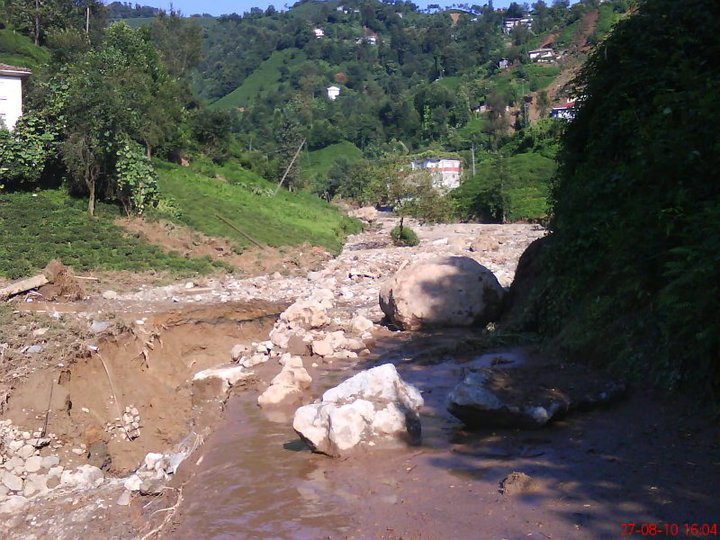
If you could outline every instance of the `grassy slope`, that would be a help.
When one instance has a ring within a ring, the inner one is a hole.
[[[608,34],[612,28],[612,26],[622,18],[622,14],[615,12],[612,5],[604,4],[599,7],[599,12],[597,24],[594,32],[593,37],[596,42],[600,40]]]
[[[0,29],[0,63],[23,67],[33,68],[46,63],[49,59],[49,53],[45,49],[35,46],[30,38],[15,32],[9,29]]]
[[[98,218],[90,220],[86,215],[86,201],[69,197],[64,190],[46,190],[37,194],[23,193],[0,193],[0,276],[13,279],[34,274],[54,258],[60,258],[66,264],[80,271],[93,269],[108,270],[167,270],[185,274],[213,271],[214,267],[207,259],[187,259],[175,254],[165,254],[158,248],[131,237],[126,237],[112,222],[119,214],[117,208],[102,204],[98,205]]]
[[[342,215],[338,209],[307,193],[290,193],[281,188],[277,196],[273,196],[275,185],[232,164],[215,168],[215,174],[221,176],[224,180],[209,177],[195,170],[162,163],[158,168],[160,188],[163,195],[174,199],[182,215],[175,219],[208,235],[230,238],[238,247],[250,247],[250,243],[244,236],[216,217],[222,216],[257,241],[273,246],[294,245],[306,243],[323,246],[335,252],[339,251],[346,234],[357,230],[357,223]]]
[[[322,178],[326,176],[338,158],[343,157],[350,163],[356,162],[363,158],[362,151],[349,141],[341,141],[341,142],[331,145],[319,150],[312,151],[301,156],[300,163],[301,170],[306,177],[311,179],[316,178]]]
[[[291,65],[305,60],[305,54],[297,49],[287,49],[282,51],[276,51],[266,60],[249,76],[243,82],[238,88],[210,105],[211,109],[219,110],[247,106],[262,95],[265,90],[273,89],[281,79],[279,68],[284,64]],[[294,54],[295,58],[291,58]]]

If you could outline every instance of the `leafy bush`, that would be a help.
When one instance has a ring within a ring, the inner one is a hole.
[[[157,201],[157,176],[149,159],[144,155],[142,147],[127,137],[118,144],[116,168],[117,180],[117,186],[119,198],[128,214],[135,213],[140,215],[151,205]]]
[[[396,245],[412,247],[419,244],[419,239],[414,230],[406,226],[398,225],[391,230],[391,237]]]

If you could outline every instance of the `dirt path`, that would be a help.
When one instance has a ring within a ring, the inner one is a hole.
[[[15,435],[0,437],[0,468],[15,474],[1,446],[43,427],[52,377],[58,377],[48,431],[56,437],[38,452],[42,458],[57,454],[66,470],[99,458],[89,450],[99,439],[111,462],[97,488],[62,486],[40,495],[29,493],[25,506],[0,516],[7,538],[143,538],[157,528],[166,538],[619,538],[622,522],[718,522],[716,486],[720,485],[719,436],[718,426],[679,403],[637,388],[630,399],[608,409],[570,417],[542,431],[466,431],[445,409],[445,397],[461,376],[464,362],[480,353],[478,340],[468,331],[431,334],[393,332],[377,324],[383,318],[377,303],[379,284],[405,263],[443,254],[470,255],[492,270],[504,286],[510,285],[520,253],[544,231],[532,225],[449,225],[418,228],[422,242],[417,248],[396,248],[387,241],[393,219],[373,217],[375,227],[351,239],[342,254],[317,270],[294,276],[277,274],[240,279],[231,276],[127,290],[103,282],[90,300],[65,306],[33,303],[44,314],[33,314],[23,334],[29,345],[43,342],[35,333],[48,313],[57,321],[72,320],[90,353],[68,365],[40,364],[34,373],[19,372],[2,415]],[[199,403],[190,380],[197,371],[229,361],[234,343],[261,348],[277,315],[287,304],[321,290],[332,291],[333,305],[326,333],[345,330],[353,316],[362,315],[376,323],[364,338],[365,352],[338,358],[305,354],[304,363],[314,380],[306,402],[361,369],[392,360],[404,378],[424,391],[423,445],[334,460],[308,452],[290,426],[295,406],[269,412],[257,408],[256,399],[279,369],[276,356],[253,368],[253,377],[232,389],[233,399]],[[148,452],[167,452],[192,432],[195,450],[155,497],[134,495],[120,506],[125,480]],[[118,405],[138,410],[140,437],[126,441],[116,423]],[[516,485],[516,495],[500,494],[499,483],[512,472],[524,472],[531,480],[528,486]],[[87,331],[94,323],[111,322],[99,335]],[[530,362],[536,358],[524,350],[516,353]]]

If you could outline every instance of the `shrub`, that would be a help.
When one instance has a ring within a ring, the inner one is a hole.
[[[395,245],[412,247],[419,244],[419,239],[416,233],[410,227],[398,225],[392,229],[391,236]]]

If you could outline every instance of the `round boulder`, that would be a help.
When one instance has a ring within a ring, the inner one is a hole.
[[[380,307],[390,321],[400,328],[406,330],[415,330],[434,327],[465,326],[488,323],[495,320],[499,317],[505,292],[492,272],[471,258],[458,256],[446,256],[433,260],[414,263],[398,271],[393,278],[385,282],[380,292]]]

